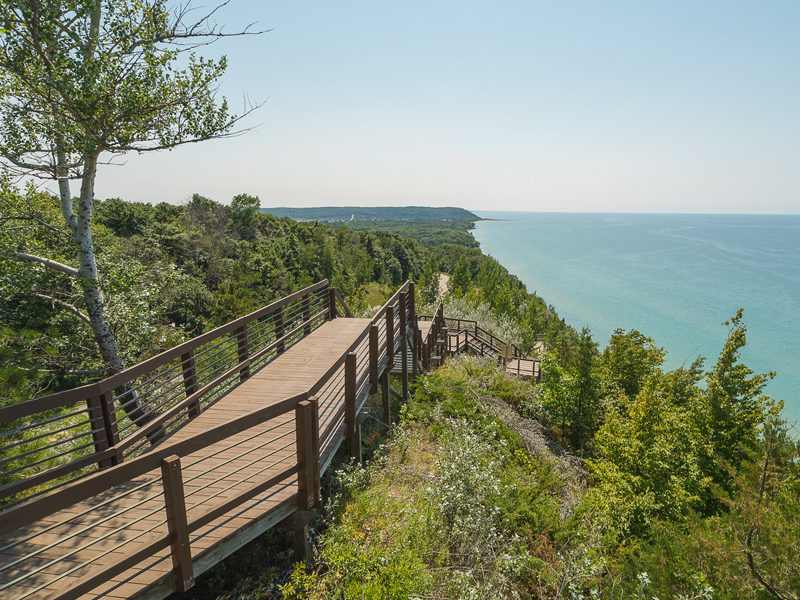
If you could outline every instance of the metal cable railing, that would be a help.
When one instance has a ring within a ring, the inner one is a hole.
[[[68,411],[70,417],[103,424],[87,431],[94,447],[110,423],[123,429],[138,420],[110,401],[136,390],[150,411],[159,415],[145,425],[127,432],[118,442],[103,449],[108,460],[124,447],[128,460],[45,498],[34,499],[0,514],[0,590],[18,590],[20,600],[62,586],[61,598],[74,598],[171,545],[178,590],[186,579],[174,536],[187,535],[185,547],[210,534],[203,528],[244,503],[289,501],[302,508],[319,500],[319,474],[329,463],[321,464],[320,456],[337,448],[344,434],[351,435],[358,415],[378,377],[388,377],[389,352],[401,344],[400,322],[406,322],[409,341],[414,330],[413,287],[405,285],[375,318],[353,336],[348,348],[307,392],[254,410],[211,429],[149,448],[150,436],[191,418],[190,411],[222,389],[249,377],[253,357],[278,356],[326,319],[328,307],[338,299],[327,289],[281,304],[286,310],[280,319],[265,312],[251,319],[253,327],[235,322],[216,337],[206,337],[197,344],[171,350],[152,368],[134,367],[135,378],[113,378],[105,387],[96,385],[82,391],[96,400],[85,409]],[[181,509],[169,504],[167,464],[177,464],[183,495]],[[46,418],[67,437],[76,428],[52,414]],[[187,525],[183,534],[177,532],[170,514],[183,509]],[[23,577],[17,569],[25,563],[32,564]],[[123,558],[102,558],[115,551]],[[121,383],[130,384],[128,389],[118,393]],[[8,535],[25,527],[25,534]],[[16,556],[5,563],[2,555]],[[98,411],[104,404],[114,410]],[[44,432],[35,434],[46,441]]]

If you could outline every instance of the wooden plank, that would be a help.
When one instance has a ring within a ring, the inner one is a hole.
[[[96,495],[109,489],[114,486],[123,484],[138,476],[158,468],[161,460],[167,456],[174,454],[181,456],[195,452],[211,444],[226,438],[234,433],[248,429],[262,422],[278,416],[289,410],[293,409],[296,403],[303,399],[305,395],[298,395],[245,416],[239,417],[203,433],[175,443],[168,443],[133,460],[108,469],[101,473],[57,491],[44,498],[40,498],[0,513],[0,536],[13,531],[21,525],[46,516],[63,506],[67,506]]]
[[[236,431],[210,445],[193,446],[185,444],[197,436],[204,436],[218,428],[221,421],[233,422],[272,408],[272,419],[286,418],[273,410],[284,401],[286,390],[308,389],[308,385],[317,385],[322,393],[308,421],[319,423],[320,414],[330,419],[337,413],[339,383],[332,387],[320,384],[320,378],[340,376],[342,365],[336,363],[344,351],[355,353],[359,361],[368,359],[369,345],[364,342],[370,320],[338,319],[317,330],[308,338],[299,342],[267,367],[256,373],[146,455],[158,455],[177,448],[186,451],[183,470],[185,501],[190,506],[188,510],[189,528],[203,519],[203,526],[190,538],[195,560],[195,573],[199,573],[197,557],[210,548],[229,548],[242,543],[240,531],[275,507],[283,506],[284,518],[293,510],[291,498],[297,498],[295,485],[281,484],[274,481],[265,482],[269,489],[258,489],[256,458],[259,452],[272,453],[267,461],[287,465],[297,465],[297,443],[281,450],[269,444],[261,448],[255,434],[263,430],[276,437],[293,430],[290,424],[267,421]],[[127,570],[114,578],[117,583],[104,583],[91,592],[90,597],[138,595],[145,597],[163,597],[169,590],[167,571],[171,571],[169,553],[164,551],[134,568],[125,563]],[[312,476],[327,466],[331,451],[341,442],[342,434],[334,434],[333,445],[326,443],[323,457],[319,455],[319,425],[311,427],[311,450],[305,440],[306,452],[318,458],[318,465],[311,466],[312,478],[305,483],[315,497],[318,492],[318,479]],[[130,535],[167,536],[163,519],[141,518],[156,501],[149,501],[138,509],[128,511],[128,517],[138,520],[139,528],[129,528]],[[114,530],[110,527],[96,527],[94,533],[97,539],[93,548],[84,552],[84,556],[98,556],[114,543],[99,538]],[[361,375],[356,374],[356,403],[361,404],[368,388],[363,385],[368,373],[362,369]],[[261,492],[242,509],[233,508],[245,495]],[[82,503],[97,503],[108,497],[114,491],[110,488],[101,492],[99,499],[87,498]],[[196,516],[216,502],[217,509],[226,513]],[[109,561],[119,566],[120,551],[111,551]],[[138,478],[149,478],[147,486],[156,485],[148,472]],[[146,496],[148,489],[142,489],[136,496]],[[121,517],[115,517],[106,524],[116,524]],[[64,582],[77,580],[70,575],[63,578]],[[238,450],[227,445],[234,442],[239,443]],[[70,510],[80,513],[80,507],[69,506]],[[134,464],[140,457],[120,467]],[[280,447],[284,438],[276,438]],[[227,470],[233,476],[223,476]]]

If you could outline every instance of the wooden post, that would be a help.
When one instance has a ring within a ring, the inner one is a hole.
[[[337,318],[336,297],[334,288],[328,288],[328,295],[329,313],[328,318],[331,320]]]
[[[407,293],[409,296],[407,303],[408,319],[413,329],[416,329],[416,321],[415,298],[415,284],[412,280],[409,284]]]
[[[387,367],[380,379],[382,404],[383,410],[383,421],[386,426],[387,431],[391,423],[391,402],[389,388],[389,370]]]
[[[313,418],[314,408],[311,402],[306,400],[298,403],[296,410],[296,448],[299,467],[298,479],[299,509],[311,509],[315,504],[315,486],[313,469],[314,457],[314,445]]]
[[[247,326],[243,325],[236,329],[234,333],[237,340],[237,351],[239,363],[243,363],[249,359],[249,348]],[[249,365],[240,371],[240,382],[244,381],[250,377]]]
[[[275,331],[276,340],[279,340],[285,335],[283,313],[283,307],[279,307],[274,313]],[[282,354],[285,350],[285,342],[281,340],[277,342],[276,351],[278,355]]]
[[[194,578],[186,511],[180,459],[178,456],[173,455],[162,460],[161,467],[168,526],[171,542],[171,551],[173,567],[175,575],[175,589],[179,592],[184,592],[194,586]]]
[[[93,439],[96,452],[101,452],[113,446],[119,442],[118,429],[113,419],[113,409],[111,405],[112,394],[109,390],[102,394],[90,396],[87,400],[87,407],[89,415]],[[101,470],[118,464],[120,458],[116,456],[98,461],[98,466]]]
[[[419,330],[413,329],[413,322],[411,325],[411,334],[410,338],[412,345],[411,351],[412,369],[412,378],[416,380],[418,373],[418,367],[420,352],[420,348],[419,341],[421,338]]]
[[[411,331],[411,340],[413,344],[412,361],[412,377],[416,380],[419,369],[420,350],[421,350],[419,342],[421,338],[417,324],[415,304],[415,282],[409,282],[407,304],[407,321]]]
[[[399,322],[401,343],[400,345],[402,372],[401,376],[402,380],[402,392],[403,400],[407,401],[409,396],[408,391],[408,345],[407,334],[406,293],[401,293],[398,298],[399,304]]]
[[[379,335],[378,326],[374,324],[370,327],[369,338],[369,362],[370,394],[376,394],[378,391],[378,357]]]
[[[388,357],[387,369],[390,370],[394,367],[395,362],[394,357],[394,350],[395,346],[394,337],[394,309],[395,305],[387,306],[386,317],[386,336],[387,344],[386,349]]]
[[[427,370],[429,366],[428,363],[428,357],[430,345],[430,333],[427,341],[422,341],[422,335],[421,330],[417,329],[419,344],[420,361],[424,370]]]
[[[319,436],[320,432],[319,419],[319,405],[317,396],[313,396],[308,399],[312,406],[312,445],[313,451],[312,472],[314,483],[314,508],[321,508],[321,478],[320,455],[320,445]]]
[[[100,395],[101,407],[107,439],[110,446],[116,446],[120,441],[119,432],[115,416],[115,410],[113,404],[113,393],[109,390]],[[118,450],[116,455],[110,459],[113,465],[121,463],[123,459],[120,451]]]
[[[181,356],[183,370],[184,386],[187,398],[198,391],[198,385],[196,373],[196,367],[194,353],[194,349],[189,349],[189,351]],[[190,419],[195,417],[200,414],[200,404],[198,400],[188,406],[188,415]]]
[[[356,406],[357,386],[357,356],[355,352],[349,352],[346,358],[345,365],[345,413],[346,435],[350,441],[350,449],[351,457],[361,462],[361,444],[360,427],[357,421]]]
[[[311,317],[310,304],[310,298],[308,294],[307,294],[302,297],[302,310],[304,325],[304,335],[307,336],[311,334],[311,325],[310,321]]]
[[[438,336],[438,323],[437,325],[437,329],[429,333],[427,342],[424,347],[424,351],[425,355],[424,360],[424,365],[427,371],[430,369],[431,358]]]

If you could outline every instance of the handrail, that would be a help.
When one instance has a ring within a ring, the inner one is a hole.
[[[502,349],[472,331],[464,329],[456,332],[448,332],[448,351],[453,352],[457,352],[463,347],[468,346],[472,348],[482,356],[487,356],[486,347],[490,348],[493,352],[492,356],[497,356],[501,360]],[[522,373],[522,367],[523,363],[531,363],[531,377],[538,381],[540,380],[541,373],[538,367],[540,360],[534,358],[522,356],[516,347],[512,345],[515,350],[509,360],[513,361],[517,361],[516,368],[505,365],[506,371],[512,373],[516,372],[519,376],[527,376],[527,373]],[[477,348],[472,344],[472,340],[479,343]],[[492,335],[492,340],[502,341]],[[451,340],[455,337],[455,343],[454,348]]]
[[[354,435],[358,413],[380,377],[386,383],[396,349],[407,342],[418,348],[413,336],[417,336],[412,283],[405,283],[385,304],[326,371],[308,390],[180,441],[165,440],[144,453],[51,491],[45,496],[34,497],[0,512],[0,536],[16,531],[52,514],[114,489],[111,496],[117,503],[127,487],[114,487],[139,478],[147,486],[159,480],[145,476],[161,468],[168,528],[169,536],[155,531],[151,541],[140,544],[133,542],[127,555],[111,564],[94,567],[90,559],[71,569],[69,589],[54,594],[58,599],[76,598],[161,550],[172,546],[176,590],[192,585],[192,563],[188,535],[250,499],[297,474],[297,491],[284,500],[302,509],[318,504],[323,444],[329,456],[340,443],[343,435]],[[281,344],[297,341],[295,336],[308,334],[317,320],[331,317],[332,309],[342,298],[333,290],[325,292],[321,310],[311,310],[311,294],[297,293],[290,298],[303,301],[292,314],[285,330],[281,310],[293,303],[286,298],[218,329],[218,337],[205,337],[206,344],[222,338],[230,332],[237,334],[222,347],[230,359],[217,359],[218,350],[211,350],[211,359],[224,365],[223,372],[210,371],[214,376],[210,383],[186,376],[195,372],[195,360],[204,361],[204,352],[193,353],[201,344],[186,343],[159,356],[182,358],[176,372],[172,366],[165,380],[173,387],[184,378],[185,396],[132,435],[80,460],[85,464],[116,457],[159,429],[174,416],[199,405],[200,399],[218,385],[228,386],[232,377],[246,378],[253,364],[279,350]],[[281,471],[269,473],[269,479],[260,481],[211,507],[188,522],[183,498],[179,459],[293,411],[295,415],[295,433],[297,437],[297,462],[274,465]],[[256,329],[254,335],[268,341],[252,352],[248,346],[248,323],[267,315],[270,307],[278,311],[267,328]],[[176,467],[180,492],[176,502],[174,484],[169,482],[167,464]],[[325,426],[321,425],[316,396],[319,392],[326,399]],[[147,373],[149,380],[157,383],[164,378],[136,365],[128,372]],[[94,384],[72,394],[98,393],[104,387]],[[70,414],[80,415],[92,413],[90,407]],[[437,326],[444,322],[442,310],[437,312]],[[189,564],[188,570],[181,567],[181,555]],[[70,469],[74,462],[54,469]],[[176,510],[183,519],[172,520]],[[312,288],[323,291],[324,284]],[[156,365],[156,357],[146,363]],[[79,569],[83,576],[72,574]]]
[[[264,307],[185,342],[100,381],[94,383],[0,408],[0,422],[8,422],[44,411],[62,407],[85,399],[90,396],[113,390],[126,382],[167,363],[187,352],[217,339],[223,335],[266,315],[304,296],[327,286],[329,281],[326,279],[274,302]]]
[[[421,315],[417,318],[421,320],[431,321],[431,326],[428,330],[425,338],[420,341],[419,355],[424,369],[429,369],[433,346],[438,339],[444,327],[445,320],[444,315],[444,308],[441,302],[437,308],[436,313],[432,316],[425,316]]]
[[[342,307],[345,313],[346,317],[352,318],[353,316],[350,310],[347,306],[338,289],[332,288],[334,292],[336,300],[338,301],[338,305]]]
[[[57,441],[60,446],[49,454],[36,447],[26,459],[24,451],[14,455],[14,461],[23,461],[0,472],[6,483],[0,487],[0,499],[11,498],[37,486],[44,491],[63,485],[63,479],[73,473],[83,478],[95,463],[101,470],[123,461],[128,455],[140,452],[163,436],[165,432],[196,416],[233,378],[246,379],[252,369],[275,356],[322,324],[331,314],[331,301],[335,302],[337,291],[330,288],[327,279],[296,292],[95,383],[0,408],[0,424],[29,420],[16,428],[1,435],[0,440],[7,440],[0,451],[28,442],[25,433],[43,431],[52,436],[53,427],[46,424],[57,421],[46,413],[79,403],[86,403],[84,409],[72,413],[78,444]],[[38,461],[44,469],[32,472]],[[338,295],[347,315],[349,310]]]
[[[506,345],[512,346],[513,352],[513,356],[523,358],[525,357],[524,353],[514,344],[507,344],[502,340],[479,326],[478,321],[451,317],[444,317],[445,324],[454,323],[455,325],[454,329],[458,331],[470,331],[461,326],[464,324],[470,324],[474,333],[480,340],[481,333],[488,337],[490,342],[496,347]],[[418,318],[422,320],[432,320],[434,317],[427,315],[420,315]]]
[[[87,499],[132,479],[158,469],[162,460],[167,457],[174,455],[182,457],[293,410],[299,402],[306,399],[307,394],[301,394],[287,399],[244,416],[233,419],[219,426],[177,443],[156,448],[136,458],[103,471],[55,491],[44,497],[40,497],[0,513],[0,536],[10,533],[63,508]]]
[[[395,306],[401,294],[407,294],[410,290],[411,285],[410,282],[405,282],[384,304],[373,317],[373,322],[377,324],[381,317],[385,317],[386,312]]]

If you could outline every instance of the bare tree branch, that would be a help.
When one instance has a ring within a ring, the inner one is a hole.
[[[30,292],[23,292],[25,295],[37,298],[51,303],[53,307],[57,306],[70,312],[78,317],[86,323],[92,325],[89,317],[79,309],[73,305],[54,297],[36,292],[28,291]]]
[[[20,252],[17,252],[13,255],[19,260],[39,263],[58,271],[62,272],[75,277],[80,277],[80,273],[77,269],[50,259]]]
[[[42,220],[36,217],[30,216],[7,216],[5,217],[0,217],[0,222],[12,220],[33,221],[39,226],[46,228],[60,235],[65,236],[74,242],[74,237],[69,233]],[[30,226],[24,229],[35,228],[35,226]]]

